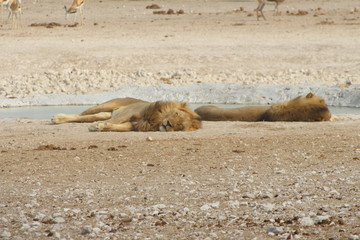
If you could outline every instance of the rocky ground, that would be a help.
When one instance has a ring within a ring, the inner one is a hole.
[[[0,237],[7,239],[120,239],[348,239],[355,240],[360,238],[360,195],[359,182],[360,134],[358,130],[359,120],[347,120],[318,123],[274,123],[205,122],[202,130],[188,133],[96,133],[87,131],[87,124],[50,125],[47,120],[1,120],[0,131],[1,172],[0,181]]]
[[[69,0],[55,2],[48,0],[23,2],[22,28],[12,29],[3,12],[3,22],[0,26],[0,35],[2,40],[0,60],[2,64],[0,76],[0,98],[24,97],[35,94],[61,93],[70,94],[85,94],[109,91],[128,84],[134,84],[143,86],[166,83],[176,86],[201,83],[284,84],[306,83],[327,86],[342,85],[347,83],[360,84],[358,30],[360,23],[360,5],[358,0],[341,0],[301,1],[289,0],[280,6],[281,16],[273,16],[273,5],[266,6],[264,13],[267,17],[267,21],[257,21],[254,10],[257,5],[256,0],[223,2],[217,1],[126,1],[111,0],[87,2],[84,8],[84,26],[68,27],[74,23],[72,15],[65,21],[63,5],[70,5]],[[185,14],[154,14],[154,11],[169,9],[176,11],[183,10]],[[145,8],[155,3],[162,9],[149,9]]]

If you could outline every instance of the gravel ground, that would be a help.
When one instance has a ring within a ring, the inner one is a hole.
[[[360,238],[360,195],[359,182],[360,134],[358,130],[359,120],[346,120],[318,123],[275,123],[205,122],[202,130],[188,133],[95,133],[87,131],[87,124],[50,125],[49,121],[22,119],[3,119],[0,126],[0,191],[0,236],[5,239],[121,239],[348,239],[355,240]]]
[[[134,72],[120,72],[113,70],[85,70],[74,68],[61,71],[62,72],[49,71],[38,74],[38,73],[27,75],[13,75],[8,79],[4,80],[0,90],[0,98],[19,98],[26,97],[38,94],[48,94],[57,93],[83,95],[111,91],[125,85],[134,84],[141,86],[148,86],[162,84],[169,84],[173,86],[183,86],[191,84],[206,83],[224,84],[229,83],[239,83],[245,85],[260,85],[265,84],[290,85],[305,84],[318,86],[320,81],[322,86],[328,87],[345,85],[346,83],[355,84],[359,84],[360,74],[338,73],[330,73],[322,71],[314,72],[310,70],[302,70],[296,71],[290,69],[284,72],[280,71],[275,74],[264,74],[253,72],[244,73],[237,71],[229,71],[223,70],[219,72],[205,73],[187,69],[179,70],[172,72],[161,70],[157,72],[150,72],[142,70]]]

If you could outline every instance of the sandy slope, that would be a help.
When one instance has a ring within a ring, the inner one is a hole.
[[[92,133],[87,131],[87,124],[51,125],[49,121],[25,119],[0,119],[0,238],[17,239],[158,239],[359,239],[360,235],[360,145],[359,118],[343,116],[338,121],[319,123],[275,123],[205,122],[201,130],[189,133]],[[28,27],[30,23],[53,22],[66,23],[63,18],[63,2],[40,0],[35,3],[24,1],[23,29],[11,30],[6,22],[0,27],[1,45],[0,97],[4,98],[24,96],[41,93],[90,93],[106,91],[128,83],[143,85],[163,83],[182,85],[200,81],[214,83],[231,82],[280,84],[285,83],[314,82],[327,86],[350,81],[359,85],[359,47],[358,32],[360,21],[359,4],[358,0],[301,1],[302,5],[292,0],[281,6],[282,16],[271,16],[270,7],[265,11],[269,21],[256,21],[256,16],[249,16],[256,5],[253,1],[243,2],[183,1],[157,2],[165,8],[184,9],[185,15],[155,15],[144,7],[155,2],[131,1],[89,1],[85,9],[86,20],[84,27]],[[299,10],[308,11],[306,16],[287,15]],[[243,6],[247,12],[233,12]]]

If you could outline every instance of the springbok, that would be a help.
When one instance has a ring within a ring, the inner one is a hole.
[[[80,12],[81,21],[80,23],[82,26],[83,22],[83,11],[82,9],[85,2],[85,0],[73,0],[73,2],[69,9],[68,10],[66,6],[64,6],[65,10],[65,16],[66,20],[69,14],[74,14],[74,21],[75,23],[76,19],[78,12]]]
[[[0,15],[1,13],[1,24],[3,21],[3,9],[6,8],[9,12],[10,14],[10,5],[12,1],[13,0],[0,0],[0,3],[1,7],[0,5],[1,10]]]
[[[259,20],[259,13],[260,11],[261,15],[265,21],[266,19],[262,11],[264,7],[266,4],[266,3],[270,2],[274,2],[275,4],[274,14],[277,14],[278,12],[278,5],[281,3],[285,1],[286,0],[258,0],[258,4],[259,3],[257,8],[256,9],[257,16],[257,20]]]
[[[19,27],[20,25],[21,27],[21,17],[22,11],[21,0],[11,0],[10,3],[9,10],[9,14],[8,18],[10,19],[11,17],[12,24],[12,28],[14,29]]]

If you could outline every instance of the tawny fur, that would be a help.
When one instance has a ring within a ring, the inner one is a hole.
[[[58,114],[53,117],[52,122],[56,124],[71,122],[96,122],[88,128],[91,131],[191,131],[199,129],[201,125],[200,117],[194,112],[188,108],[186,103],[169,101],[148,102],[132,98],[118,98],[93,107],[80,114]]]
[[[318,97],[311,93],[310,93],[305,96],[295,98],[289,101],[275,104],[271,106],[258,106],[238,108],[219,108],[215,106],[202,106],[194,110],[200,116],[202,120],[209,121],[246,121],[250,122],[261,121],[303,121],[307,122],[320,121],[329,121],[331,117],[331,114],[325,102],[322,98]]]

